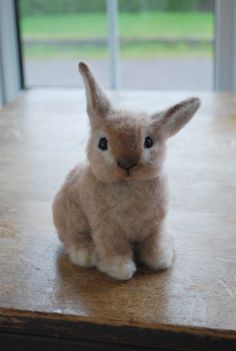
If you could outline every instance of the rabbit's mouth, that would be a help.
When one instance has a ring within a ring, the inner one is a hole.
[[[123,176],[125,181],[126,180],[132,179],[132,176],[134,172],[134,169],[128,168],[130,169],[124,169]]]
[[[125,170],[126,171],[125,176],[125,180],[129,180],[130,179],[135,178],[135,173],[137,172],[135,172],[137,169],[137,167],[135,167],[137,164],[135,166]]]
[[[126,181],[132,179],[132,175],[133,171],[132,173],[131,171],[127,169],[128,170],[123,169],[125,170],[120,170],[119,174],[120,176],[118,181]]]
[[[126,179],[129,179],[130,177],[130,173],[129,169],[125,172],[127,172],[126,175]]]
[[[125,171],[125,179],[129,179],[131,175],[132,172],[133,174],[133,169],[137,166],[138,162],[133,162],[127,161],[129,162],[119,161],[118,159],[117,164],[119,167],[121,169]]]
[[[123,170],[123,180],[126,181],[144,181],[152,179],[156,177],[160,172],[160,165],[147,165],[143,166],[143,165],[138,163],[136,166],[126,170]]]

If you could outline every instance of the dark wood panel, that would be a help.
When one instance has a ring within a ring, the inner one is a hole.
[[[232,351],[236,349],[236,339],[227,333],[219,335],[213,331],[208,330],[203,334],[200,329],[198,332],[190,329],[186,332],[176,329],[165,330],[159,329],[154,330],[127,326],[113,326],[82,322],[71,321],[73,320],[43,318],[38,315],[33,318],[26,317],[20,318],[0,318],[0,330],[7,332],[10,330],[13,334],[3,334],[2,340],[0,332],[0,341],[4,341],[9,342],[9,338],[15,341],[14,335],[19,338],[20,333],[25,334],[23,340],[28,340],[30,344],[41,338],[45,344],[49,341],[56,345],[62,341],[62,345],[70,340],[76,345],[86,345],[91,343],[91,349],[102,346],[106,351],[106,344],[118,351],[121,347],[134,348],[162,350],[173,350],[204,351],[208,350],[221,351]],[[31,336],[37,336],[37,339],[31,338],[28,339],[29,334]]]
[[[129,346],[119,345],[112,345],[101,343],[96,342],[96,343],[93,342],[66,340],[67,339],[57,338],[33,337],[20,335],[2,334],[0,333],[1,348],[7,351],[13,351],[17,350],[32,351],[30,350],[38,351],[42,351],[42,349],[45,351],[83,351],[108,351],[112,350],[117,351],[133,351],[138,350],[142,351],[151,350],[150,348],[142,348]],[[155,349],[158,351],[165,351],[162,349]]]

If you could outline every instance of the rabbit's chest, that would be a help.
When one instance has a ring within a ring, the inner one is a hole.
[[[119,226],[124,233],[128,236],[130,240],[135,240],[139,235],[143,237],[150,229],[154,222],[160,215],[162,213],[165,206],[165,202],[164,189],[157,184],[140,187],[135,184],[129,187],[124,184],[123,186],[113,187],[111,192],[104,193],[104,211],[107,219],[111,220]]]

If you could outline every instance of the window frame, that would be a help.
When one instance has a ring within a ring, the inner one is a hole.
[[[119,88],[120,86],[120,62],[119,55],[120,49],[119,40],[118,17],[118,0],[107,0],[106,2],[107,6],[108,28],[108,48],[109,54],[110,76],[110,88],[115,89]]]
[[[236,4],[235,0],[215,0],[215,78],[215,82],[214,86],[216,91],[236,91]]]
[[[0,3],[0,79],[1,103],[2,105],[10,101],[16,97],[20,90],[24,88],[23,73],[22,59],[21,50],[19,39],[19,28],[18,17],[17,0],[1,0]]]

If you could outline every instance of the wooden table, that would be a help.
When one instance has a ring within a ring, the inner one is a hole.
[[[88,127],[85,111],[84,91],[59,89],[55,90],[34,90],[24,93],[0,112],[0,346],[5,344],[7,351],[22,346],[26,350],[52,349],[89,350],[225,350],[236,351],[236,95],[224,94],[188,92],[124,91],[111,93],[112,98],[118,106],[153,112],[188,96],[197,95],[202,98],[202,108],[188,126],[177,136],[170,140],[166,168],[169,175],[170,197],[168,224],[176,236],[176,258],[172,269],[158,274],[141,267],[133,279],[127,282],[117,282],[94,270],[88,270],[73,266],[69,261],[55,233],[51,216],[51,203],[68,170],[76,163],[84,158]]]

